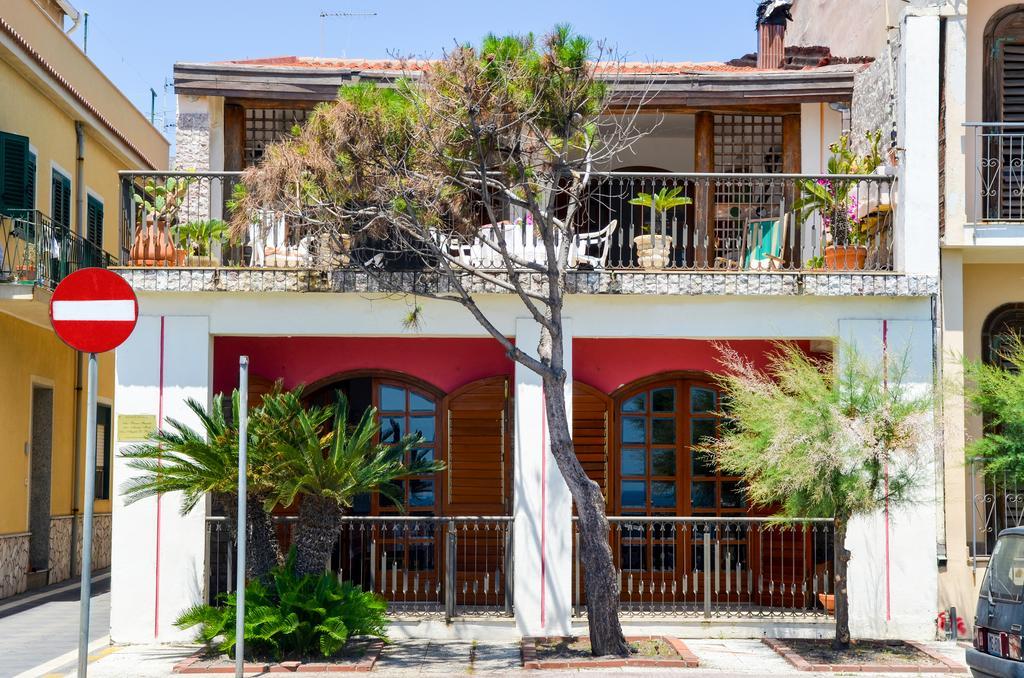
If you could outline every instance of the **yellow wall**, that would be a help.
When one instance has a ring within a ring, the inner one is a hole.
[[[36,185],[36,208],[47,215],[51,215],[51,169],[54,162],[72,181],[72,220],[75,214],[76,176],[76,138],[74,121],[21,76],[12,66],[0,60],[0,91],[4,92],[4,100],[0,107],[0,131],[27,136],[37,156]],[[118,214],[119,186],[117,171],[128,168],[126,159],[117,156],[96,140],[95,134],[87,129],[85,151],[85,186],[104,203],[104,248],[112,254],[118,254]],[[77,224],[73,222],[71,226],[74,230]]]
[[[54,23],[32,0],[3,0],[3,18],[63,77],[122,134],[133,142],[153,165],[155,169],[166,169],[168,144],[159,131],[154,128],[143,114],[134,107],[105,75]],[[5,104],[11,99],[4,93]]]
[[[53,422],[51,488],[51,515],[69,515],[72,511],[72,479],[75,366],[75,353],[64,345],[50,330],[19,320],[10,315],[0,313],[0,334],[3,338],[4,351],[0,351],[0,374],[4,375],[4,389],[0,390],[0,456],[3,461],[4,473],[0,475],[0,535],[27,531],[29,459],[24,450],[31,439],[31,389],[34,380],[42,384],[53,385]],[[101,355],[98,397],[110,403],[113,397],[113,355]],[[110,512],[110,501],[99,500],[94,504],[96,512]],[[82,432],[85,425],[83,401]],[[84,458],[80,468],[84,472]]]
[[[3,19],[138,150],[131,150],[98,121],[91,127],[90,116],[75,113],[78,106],[65,88],[39,73],[40,66],[17,48],[0,47],[0,131],[27,136],[37,159],[35,208],[47,215],[51,214],[51,168],[55,163],[71,181],[71,229],[78,231],[75,118],[85,119],[85,152],[81,218],[83,231],[88,194],[104,204],[103,246],[111,255],[119,255],[119,169],[167,168],[168,142],[32,0],[3,0]],[[4,388],[0,390],[0,462],[5,470],[0,476],[0,535],[27,531],[28,525],[28,481],[30,464],[26,449],[31,433],[31,392],[33,380],[53,385],[54,399],[51,483],[51,516],[71,515],[74,492],[73,480],[76,355],[48,329],[19,318],[19,304],[41,304],[27,300],[5,305],[10,314],[0,312],[0,370]],[[114,386],[113,353],[100,357],[99,400],[112,405]],[[83,457],[86,412],[83,395],[80,427]],[[100,500],[95,503],[96,512],[110,512],[110,500]],[[86,472],[82,457],[79,472],[80,482]]]

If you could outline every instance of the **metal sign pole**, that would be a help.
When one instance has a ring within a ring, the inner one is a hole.
[[[242,678],[244,662],[245,575],[246,569],[247,517],[247,439],[248,417],[248,356],[239,356],[239,448],[237,507],[236,606],[236,626],[235,633],[236,645],[235,672],[236,678]]]
[[[86,447],[84,481],[84,507],[80,585],[80,631],[78,651],[78,677],[83,678],[87,675],[91,595],[91,559],[94,511],[96,456],[96,423],[98,366],[96,353],[88,353]]]

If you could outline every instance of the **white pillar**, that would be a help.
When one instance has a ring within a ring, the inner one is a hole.
[[[938,161],[939,81],[937,65],[939,61],[939,16],[906,16],[900,65],[900,135],[904,149],[900,177],[901,202],[894,244],[894,255],[898,271],[915,274],[938,275],[939,264]]]
[[[916,487],[912,503],[889,510],[888,521],[883,511],[851,521],[846,543],[851,555],[849,566],[850,625],[853,636],[863,638],[902,638],[926,640],[934,638],[938,588],[936,530],[937,510],[935,487],[935,440],[929,434],[918,451]],[[862,360],[880,362],[885,354],[892,371],[905,359],[908,367],[902,383],[916,393],[931,391],[933,382],[933,335],[929,320],[877,320],[857,319],[839,321],[840,338],[848,345],[854,347]]]
[[[179,494],[147,499],[126,506],[118,488],[136,474],[117,453],[114,462],[115,493],[113,499],[111,593],[111,640],[116,643],[134,643],[190,640],[194,632],[177,630],[172,623],[184,609],[201,601],[204,593],[205,505],[181,517]],[[122,439],[122,425],[132,423],[131,417],[173,418],[197,427],[199,423],[184,402],[189,398],[208,404],[212,377],[209,326],[207,317],[160,316],[142,315],[131,338],[117,350],[115,400],[115,451],[120,451],[134,443]]]
[[[572,508],[571,496],[550,451],[540,376],[517,362],[515,369],[515,417],[514,572],[514,610],[518,629],[523,636],[570,636],[572,544],[571,514]],[[515,340],[518,348],[536,356],[539,339],[539,326],[531,319],[517,319]],[[571,324],[566,322],[564,328],[566,378],[566,401],[570,422],[572,385]]]

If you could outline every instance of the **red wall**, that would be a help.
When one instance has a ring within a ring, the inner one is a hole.
[[[329,376],[355,370],[384,369],[404,373],[421,379],[448,393],[467,383],[486,377],[513,373],[513,365],[497,342],[488,338],[254,337],[216,337],[214,344],[214,391],[229,391],[237,385],[238,356],[249,355],[251,373],[269,379],[283,378],[287,388],[311,383]],[[573,364],[574,378],[608,393],[639,378],[673,370],[720,371],[713,342],[678,339],[600,339],[575,339],[573,343]],[[761,366],[772,346],[769,341],[747,340],[728,343]]]
[[[513,373],[513,365],[498,342],[488,338],[452,338],[278,337],[216,337],[214,343],[214,391],[226,392],[238,385],[238,356],[249,355],[251,374],[270,379],[283,378],[287,388],[310,383],[329,376],[355,370],[383,369],[401,372],[421,379],[448,393],[465,384],[486,377]]]
[[[621,386],[641,378],[668,371],[685,370],[720,372],[721,368],[717,362],[718,352],[713,342],[704,340],[670,339],[636,339],[599,338],[595,339],[575,339],[573,343],[573,361],[574,379],[584,382],[606,393],[610,393]],[[766,356],[772,352],[773,342],[761,340],[724,341],[759,366],[766,365]],[[807,342],[798,342],[807,350]]]

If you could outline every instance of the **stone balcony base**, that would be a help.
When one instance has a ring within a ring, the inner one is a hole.
[[[840,272],[818,273],[754,272],[644,272],[574,271],[567,274],[567,287],[570,294],[643,295],[820,296],[922,297],[938,292],[938,276],[891,273]],[[371,274],[358,270],[323,271],[306,269],[168,268],[123,268],[114,269],[138,291],[159,292],[222,292],[413,293],[443,293],[452,291],[451,281],[442,275],[419,272],[384,272]],[[468,291],[479,294],[509,293],[499,285],[467,274],[461,282]],[[540,274],[525,274],[521,277],[524,288],[541,293],[546,285]],[[503,279],[505,274],[495,274],[496,278]]]

